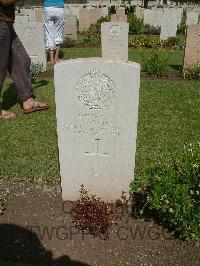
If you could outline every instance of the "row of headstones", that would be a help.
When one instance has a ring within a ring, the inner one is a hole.
[[[183,11],[184,10],[180,8],[176,9],[163,8],[165,9],[158,8],[160,9],[144,9],[140,7],[136,7],[136,16],[141,20],[143,20],[143,23],[152,26],[159,28],[160,26],[161,31],[160,35],[160,39],[164,40],[170,37],[172,37],[176,36],[177,28],[181,23]],[[198,24],[200,20],[199,21],[200,14],[200,10],[198,11],[189,11],[186,13],[187,15],[186,25],[191,25]]]
[[[72,12],[65,8],[65,20],[64,37],[69,37],[72,39],[76,39],[77,37],[77,18],[79,21],[79,31],[89,30],[90,25],[95,24],[96,24],[97,20],[108,15],[108,8],[101,7],[103,8],[97,8],[87,9],[83,8],[79,9],[75,9],[76,12]],[[29,17],[30,22],[38,22],[43,23],[43,19],[44,13],[43,8],[36,8],[34,9],[23,9],[21,14]],[[120,8],[116,10],[116,14],[111,15],[111,21],[118,21],[127,22],[127,17],[125,14],[125,10],[121,8]]]

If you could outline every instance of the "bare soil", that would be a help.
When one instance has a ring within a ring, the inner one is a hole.
[[[136,266],[153,265],[170,265],[191,266],[200,265],[200,242],[196,241],[186,242],[176,239],[167,231],[152,221],[145,221],[141,219],[135,219],[130,215],[130,211],[126,208],[116,209],[118,214],[117,223],[114,222],[110,230],[109,239],[105,240],[101,237],[96,238],[75,228],[71,218],[70,211],[73,204],[69,201],[63,205],[61,195],[61,190],[59,184],[31,183],[12,181],[8,181],[0,179],[0,193],[6,200],[6,210],[0,217],[0,261],[11,261],[44,265],[77,265],[81,266],[88,265],[132,265]]]

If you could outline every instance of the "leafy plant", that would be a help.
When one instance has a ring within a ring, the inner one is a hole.
[[[107,204],[100,200],[100,199],[93,195],[89,196],[87,189],[86,191],[83,185],[81,185],[80,194],[80,200],[76,207],[73,209],[72,213],[73,221],[78,228],[84,231],[85,230],[87,231],[95,237],[103,235],[105,239],[108,238],[108,231],[112,223],[112,217],[113,211],[111,207]]]
[[[181,43],[180,38],[175,36],[176,37],[170,37],[166,40],[165,45],[166,47],[175,48],[179,48]]]
[[[37,63],[31,63],[30,70],[31,76],[35,77],[39,75],[42,71],[43,67],[43,64]]]
[[[83,32],[83,36],[81,42],[83,43],[80,43],[84,46],[99,46],[101,42],[101,39],[100,34],[99,34],[95,32],[93,32],[90,30],[91,31],[87,31]]]
[[[109,16],[104,16],[106,17],[101,17],[93,27],[93,30],[92,31],[97,33],[100,34],[101,34],[101,24],[105,22],[109,22],[111,19],[111,17]],[[91,29],[90,27],[89,30]]]
[[[75,40],[69,39],[71,38],[66,37],[61,45],[61,48],[68,48],[76,46],[75,45]]]
[[[179,159],[175,159],[167,163],[163,161],[153,167],[147,168],[142,175],[131,183],[131,188],[135,195],[143,199],[142,204],[139,208],[139,214],[142,215],[149,210],[153,210],[156,211],[160,222],[161,223],[171,229],[174,233],[178,233],[181,238],[186,240],[189,239],[200,239],[200,160],[200,144],[195,145],[189,145],[189,147],[184,149],[183,156]]]
[[[143,53],[141,54],[142,60],[142,68],[145,73],[150,76],[155,76],[160,77],[164,75],[166,73],[167,69],[167,58],[164,56],[155,51],[154,52],[147,56],[147,54]]]
[[[189,68],[183,70],[183,77],[184,79],[193,80],[200,80],[200,65],[195,65],[197,66],[193,66]]]
[[[144,24],[143,30],[143,34],[152,35],[160,35],[160,27],[157,27],[146,24],[145,26]]]
[[[133,13],[129,13],[127,17],[128,18],[129,28],[129,33],[130,35],[134,34],[138,34],[142,32],[143,28],[143,24]]]

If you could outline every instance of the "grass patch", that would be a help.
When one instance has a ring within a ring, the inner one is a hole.
[[[69,48],[65,49],[61,49],[61,55],[65,60],[77,58],[99,57],[101,56],[101,49],[99,48]],[[170,50],[159,50],[161,51],[156,50],[160,55],[161,53],[164,57],[168,58],[167,63],[166,62],[168,71],[172,71],[177,70],[182,66],[183,62],[183,60],[184,52],[180,50],[174,50],[176,51]],[[129,48],[129,60],[135,62],[140,63],[143,61],[142,60],[139,49]],[[145,53],[147,56],[153,53],[154,49],[144,49]]]
[[[171,154],[175,155],[182,151],[184,144],[199,140],[200,124],[199,118],[200,116],[200,90],[198,82],[193,82],[179,81],[175,82],[169,81],[141,81],[139,117],[136,163],[136,175],[145,167],[158,160],[161,155],[167,158],[171,158]],[[20,180],[24,179],[29,180],[40,179],[52,181],[59,181],[59,166],[57,152],[57,143],[56,124],[53,80],[36,80],[33,85],[38,99],[49,103],[51,108],[46,111],[33,113],[25,116],[16,100],[16,95],[13,84],[11,80],[6,80],[3,90],[4,105],[13,111],[17,111],[17,119],[8,121],[0,121],[0,129],[2,133],[0,136],[1,155],[0,160],[0,178],[16,178]]]

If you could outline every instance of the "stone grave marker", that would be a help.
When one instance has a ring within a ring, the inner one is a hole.
[[[169,38],[169,37],[173,37],[176,36],[177,28],[180,23],[181,23],[182,11],[183,10],[169,9],[164,9],[164,11],[161,20],[161,31],[160,38],[161,40],[165,40]]]
[[[35,22],[42,23],[44,22],[44,9],[40,8],[36,8],[34,9],[35,13]]]
[[[59,154],[60,169],[62,192],[63,200],[78,200],[80,196],[79,191],[82,184],[90,193],[101,197],[102,200],[110,202],[121,198],[123,191],[129,193],[129,185],[134,176],[134,171],[137,129],[140,76],[140,67],[138,63],[106,60],[99,58],[90,58],[88,59],[79,59],[69,60],[56,64],[54,70],[55,95]]]
[[[85,30],[89,29],[90,24],[89,11],[86,9],[82,9],[81,11],[80,9],[79,18],[79,30],[80,32]]]
[[[43,24],[35,22],[29,22],[28,16],[17,16],[14,25],[16,32],[23,44],[27,52],[31,59],[32,64],[33,63],[38,63],[43,64],[43,69],[45,72],[47,63],[45,46],[44,37],[44,28]]]
[[[123,9],[118,8],[116,11],[116,15],[121,16],[125,15],[125,10]]]
[[[101,24],[101,34],[102,54],[102,58],[106,59],[121,60],[128,61],[128,40],[129,24],[124,22],[106,22]]]
[[[64,37],[67,37],[73,40],[76,40],[77,38],[77,17],[74,15],[69,15],[65,16],[65,18],[64,35],[63,33]]]
[[[96,22],[100,19],[102,15],[102,11],[101,8],[94,8],[96,9],[89,10],[90,21],[90,25],[93,24],[93,25],[97,23]]]
[[[79,16],[79,30],[80,32],[85,30],[89,29],[90,25],[95,24],[96,24],[97,20],[101,18],[101,12],[102,12],[100,8],[95,8],[97,9],[89,9],[91,10],[83,9],[81,10]]]
[[[187,34],[185,51],[184,60],[184,69],[189,68],[196,65],[200,65],[200,24],[195,24],[197,25],[189,25],[187,28]]]
[[[198,24],[199,18],[199,13],[197,12],[187,12],[186,26],[187,25],[189,25]]]
[[[136,6],[135,13],[136,17],[141,20],[145,19],[144,18],[144,8],[143,8]]]
[[[163,13],[162,9],[154,9],[152,10],[148,9],[144,9],[144,19],[143,23],[146,24],[151,25],[149,26],[160,27],[161,25],[161,21],[162,13]]]
[[[106,6],[104,6],[101,8],[102,12],[102,16],[104,17],[108,16],[108,7]]]
[[[113,14],[111,16],[111,21],[128,22],[127,21],[127,15],[123,15]]]

